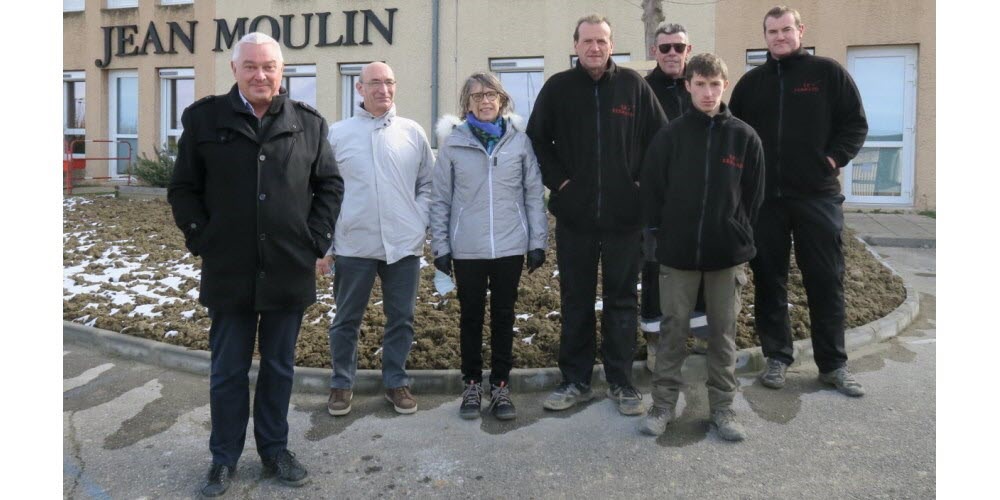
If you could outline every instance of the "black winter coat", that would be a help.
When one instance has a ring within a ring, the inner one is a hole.
[[[607,70],[599,81],[594,81],[580,65],[552,76],[544,85],[537,96],[526,132],[530,139],[542,173],[543,183],[551,190],[549,209],[559,222],[579,230],[633,231],[640,227],[641,211],[637,184],[643,155],[655,132],[666,123],[666,118],[652,91],[640,75],[631,69],[621,68],[609,59]],[[564,180],[570,180],[563,190],[559,189]]]
[[[847,71],[835,60],[811,55],[801,49],[797,54],[776,61],[768,53],[766,63],[746,73],[734,87],[729,104],[732,114],[749,124],[757,131],[764,145],[768,183],[766,189],[767,198],[781,197],[806,198],[836,195],[840,193],[839,170],[857,155],[865,140],[868,126],[859,91]],[[834,159],[838,170],[832,169],[826,159],[827,155]]]
[[[255,131],[256,117],[245,107],[235,84],[228,94],[203,98],[186,109],[182,115],[183,131],[178,144],[178,153],[168,196],[176,224],[184,234],[186,245],[193,255],[202,257],[200,303],[216,310],[239,311],[300,310],[315,302],[315,262],[329,248],[343,195],[343,183],[327,140],[327,124],[319,113],[307,105],[288,99],[284,91],[275,97],[265,117],[262,133]]]
[[[691,107],[691,97],[685,86],[685,80],[683,77],[675,79],[667,76],[658,65],[644,78],[652,89],[656,97],[667,117],[670,121],[678,119],[682,115]]]
[[[657,240],[656,257],[660,264],[682,270],[711,271],[723,269],[749,261],[756,253],[752,228],[763,200],[764,182],[764,155],[759,137],[749,125],[733,117],[723,103],[719,113],[712,118],[697,109],[692,109],[660,130],[654,138],[644,159],[642,185],[644,212],[649,226],[656,229]]]

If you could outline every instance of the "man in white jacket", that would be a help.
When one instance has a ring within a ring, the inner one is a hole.
[[[405,365],[414,336],[413,319],[419,280],[420,258],[426,237],[431,189],[431,175],[434,158],[424,131],[416,122],[397,116],[393,101],[396,83],[392,69],[384,63],[376,62],[364,66],[356,88],[364,100],[353,116],[330,126],[329,141],[344,180],[344,199],[329,254],[317,262],[319,272],[328,272],[332,263],[335,272],[334,293],[337,309],[329,333],[333,370],[327,411],[334,416],[345,415],[351,411],[352,388],[357,366],[357,345],[361,323],[377,275],[381,281],[386,320],[382,348],[382,369],[386,398],[398,413],[409,414],[417,411],[417,403],[410,391]]]

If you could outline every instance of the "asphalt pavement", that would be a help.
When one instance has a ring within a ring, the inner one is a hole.
[[[325,412],[325,395],[294,393],[289,413],[290,447],[311,473],[312,484],[293,490],[261,477],[251,429],[229,498],[400,498],[405,497],[484,498],[646,497],[703,498],[926,498],[935,496],[936,263],[934,249],[874,247],[877,252],[921,294],[920,315],[899,337],[852,351],[849,366],[869,392],[864,398],[850,399],[819,383],[812,362],[790,368],[787,388],[772,392],[749,377],[740,378],[741,390],[733,404],[750,437],[742,443],[723,442],[708,425],[707,397],[702,380],[689,380],[678,408],[678,418],[659,439],[638,433],[639,417],[621,417],[603,395],[585,405],[557,414],[540,408],[545,392],[513,394],[520,415],[514,422],[502,423],[490,418],[465,422],[456,415],[460,397],[418,395],[420,411],[410,416],[396,415],[381,396],[357,396],[351,415],[335,418]],[[63,493],[65,498],[196,498],[211,461],[207,446],[209,431],[208,380],[204,377],[113,356],[63,340]],[[640,386],[648,403],[649,386]]]

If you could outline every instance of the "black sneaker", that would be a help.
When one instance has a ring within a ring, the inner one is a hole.
[[[759,377],[762,384],[766,387],[773,389],[780,389],[784,387],[785,383],[785,375],[788,365],[774,358],[767,358],[766,363],[766,367]]]
[[[459,411],[460,417],[464,419],[474,419],[479,418],[481,409],[481,404],[482,388],[480,384],[470,380],[462,394],[462,400]]]
[[[631,385],[623,385],[611,384],[607,391],[607,397],[613,401],[622,415],[632,416],[644,414],[644,408],[642,402],[642,394]]]
[[[294,454],[286,449],[283,449],[272,458],[261,458],[265,478],[275,475],[278,481],[285,485],[295,487],[299,487],[309,483],[308,471],[297,460]]]
[[[498,385],[491,385],[491,403],[489,409],[492,414],[499,420],[511,420],[516,418],[516,410],[510,397],[510,391],[505,382],[502,382]]]
[[[208,476],[207,482],[201,490],[201,495],[205,497],[215,497],[223,495],[229,487],[235,474],[235,469],[227,465],[219,464],[212,464]]]

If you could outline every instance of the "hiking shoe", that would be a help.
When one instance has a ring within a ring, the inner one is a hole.
[[[347,415],[351,410],[351,402],[353,397],[353,393],[351,389],[345,389],[331,388],[327,405],[328,413],[333,416],[340,416]]]
[[[774,358],[767,358],[767,365],[765,371],[760,375],[759,379],[764,386],[773,389],[780,389],[784,387],[785,383],[785,375],[788,365]]]
[[[645,334],[647,354],[646,366],[651,372],[655,370],[656,349],[659,333],[647,333]]]
[[[664,433],[667,425],[673,418],[673,409],[655,406],[651,406],[646,415],[640,423],[639,427],[640,431],[646,434],[654,436],[658,436]]]
[[[557,387],[543,402],[543,407],[549,410],[558,411],[567,409],[578,403],[589,401],[594,397],[593,391],[589,385],[578,384],[569,382],[564,382]]]
[[[608,389],[608,398],[612,400],[618,407],[618,413],[625,415],[641,415],[644,409],[642,406],[642,394],[636,388],[629,385],[624,385],[612,384]]]
[[[838,391],[848,396],[855,397],[860,397],[864,395],[865,391],[862,385],[855,380],[853,376],[846,367],[842,367],[827,373],[821,373],[818,379],[822,382],[835,386]]]
[[[459,410],[460,417],[464,419],[475,419],[480,416],[481,406],[482,388],[480,384],[471,380],[462,393],[462,401]]]
[[[699,355],[703,355],[707,354],[708,350],[708,340],[703,338],[697,337],[693,337],[693,343],[690,349],[691,354]]]
[[[387,389],[385,393],[386,400],[392,403],[396,412],[402,414],[411,414],[417,412],[417,402],[410,392],[408,385],[395,388]]]
[[[227,465],[213,463],[209,472],[207,482],[201,490],[201,495],[205,497],[214,497],[223,495],[229,487],[235,474],[235,470],[231,467]]]
[[[736,420],[735,413],[732,409],[716,410],[711,413],[711,423],[715,426],[720,437],[725,440],[730,441],[742,441],[747,437],[744,428]]]
[[[261,458],[263,471],[265,477],[275,476],[279,482],[285,485],[295,487],[300,487],[309,483],[310,479],[307,471],[289,450],[283,449],[271,458]]]
[[[510,397],[510,391],[505,381],[498,385],[491,385],[491,403],[489,407],[490,412],[499,420],[513,420],[516,416],[516,410]]]

